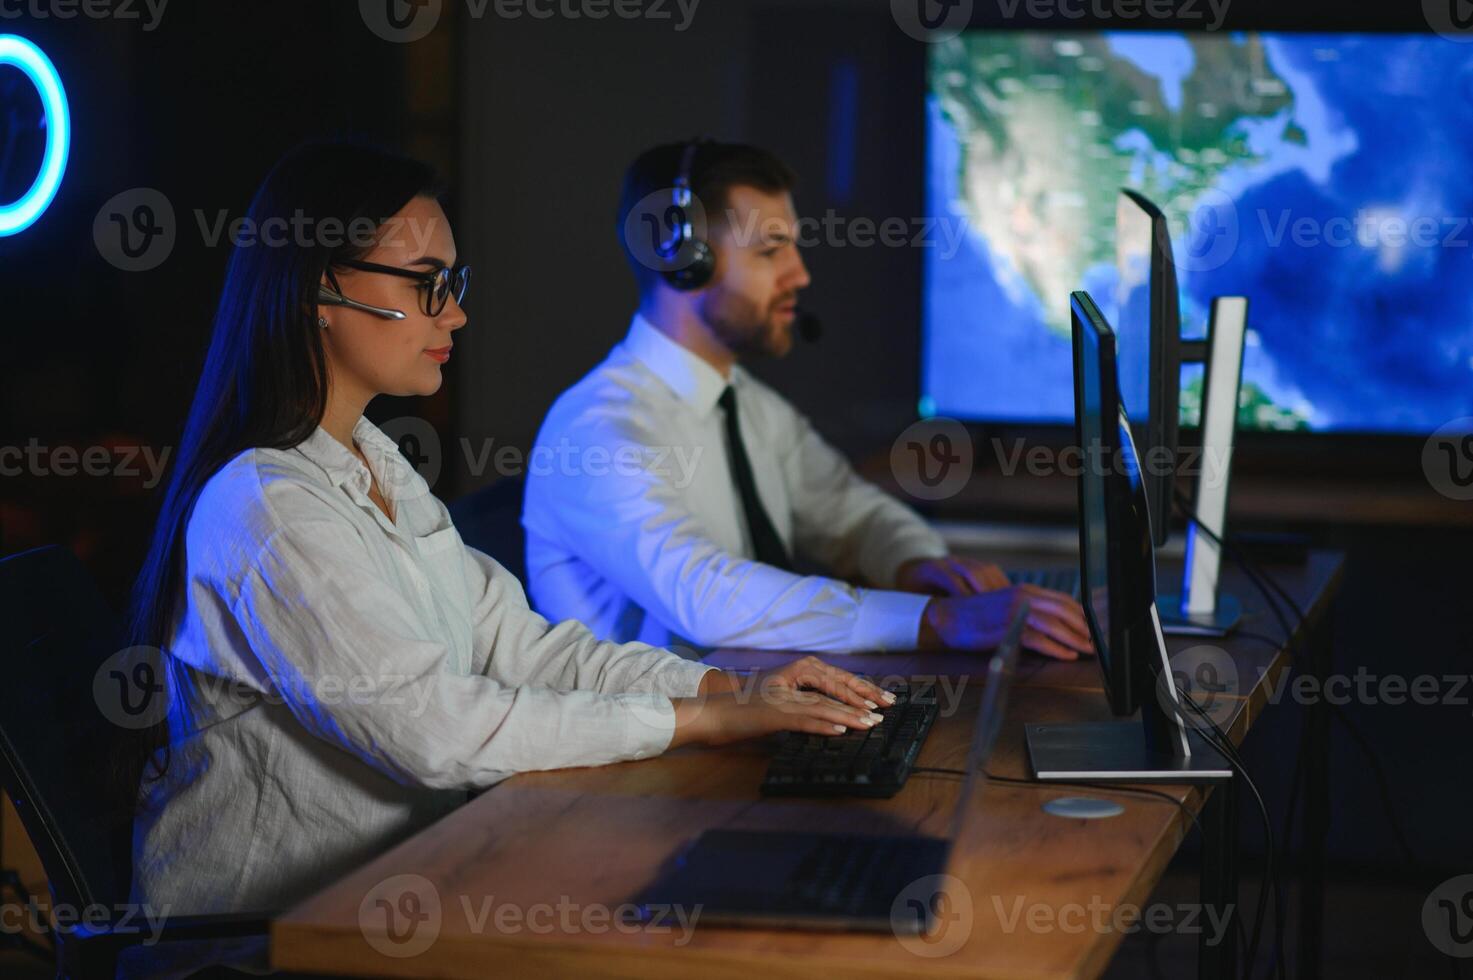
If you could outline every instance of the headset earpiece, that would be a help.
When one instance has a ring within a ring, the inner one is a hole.
[[[666,266],[661,273],[667,284],[678,291],[696,291],[708,284],[714,275],[716,262],[715,255],[709,244],[695,233],[687,210],[692,202],[691,182],[694,158],[702,140],[692,139],[686,146],[682,154],[680,166],[674,185],[672,208],[676,221],[671,239],[661,245],[658,251]]]

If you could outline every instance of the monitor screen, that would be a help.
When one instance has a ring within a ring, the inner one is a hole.
[[[1117,286],[1113,300],[1115,315],[1110,320],[1116,331],[1118,383],[1121,404],[1138,426],[1144,429],[1149,420],[1150,403],[1151,327],[1150,279],[1153,244],[1153,222],[1150,215],[1121,195],[1116,214],[1116,246],[1114,258],[1116,268]]]
[[[929,49],[926,215],[936,226],[935,247],[925,249],[921,412],[972,420],[1068,423],[1072,417],[1068,295],[1083,288],[1099,299],[1106,318],[1124,329],[1138,318],[1120,307],[1122,271],[1116,261],[1116,206],[1121,187],[1135,188],[1162,208],[1172,227],[1184,336],[1202,336],[1216,295],[1245,295],[1253,308],[1245,355],[1240,424],[1247,428],[1353,432],[1426,432],[1473,411],[1473,291],[1466,288],[1469,255],[1473,253],[1473,181],[1473,64],[1461,46],[1434,35],[1279,34],[1130,32],[969,31]],[[1201,374],[1183,372],[1181,420],[1192,425],[1200,403]]]

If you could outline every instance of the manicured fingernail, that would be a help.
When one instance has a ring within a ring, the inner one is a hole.
[[[872,710],[877,708],[878,706],[875,702],[865,698],[863,702],[866,707]]]
[[[883,720],[883,716],[877,713],[872,712],[867,715],[867,719],[873,724],[878,724]]]
[[[848,730],[844,725],[834,724],[833,727],[836,733],[844,733]]]
[[[883,700],[888,704],[894,704],[897,698],[895,694],[887,691],[883,693]]]

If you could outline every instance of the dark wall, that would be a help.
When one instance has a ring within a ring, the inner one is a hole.
[[[19,237],[0,238],[0,321],[7,347],[0,369],[0,446],[108,447],[113,453],[107,475],[58,476],[53,466],[5,478],[0,500],[0,551],[62,540],[89,561],[115,597],[121,597],[137,566],[157,501],[140,446],[160,456],[177,441],[204,355],[228,253],[225,238],[208,241],[222,214],[241,217],[263,175],[285,150],[304,139],[339,136],[372,140],[431,159],[455,177],[453,58],[448,30],[415,45],[388,44],[365,28],[353,3],[235,2],[169,4],[156,27],[115,19],[0,21],[0,31],[13,30],[34,40],[51,57],[67,87],[75,139],[61,193],[41,221]],[[105,260],[94,233],[94,219],[118,193],[126,196],[110,210],[131,218],[140,187],[161,192],[174,216],[155,212],[164,233],[146,254],[150,268],[131,272]],[[448,421],[448,399],[419,409]]]

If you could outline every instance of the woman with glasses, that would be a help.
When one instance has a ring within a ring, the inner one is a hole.
[[[578,623],[550,624],[529,610],[520,583],[490,558],[463,545],[444,507],[389,439],[362,414],[373,397],[433,394],[466,318],[462,306],[470,276],[425,166],[381,151],[346,145],[314,145],[291,152],[267,177],[250,207],[254,225],[298,214],[323,233],[232,252],[209,348],[131,611],[132,643],[161,649],[169,709],[138,758],[145,762],[134,835],[136,901],[177,914],[282,909],[466,801],[467,795],[518,772],[646,758],[687,742],[719,743],[786,729],[825,734],[875,724],[879,688],[810,657],[764,677],[762,696],[743,697],[733,677],[647,645],[600,643]]]

